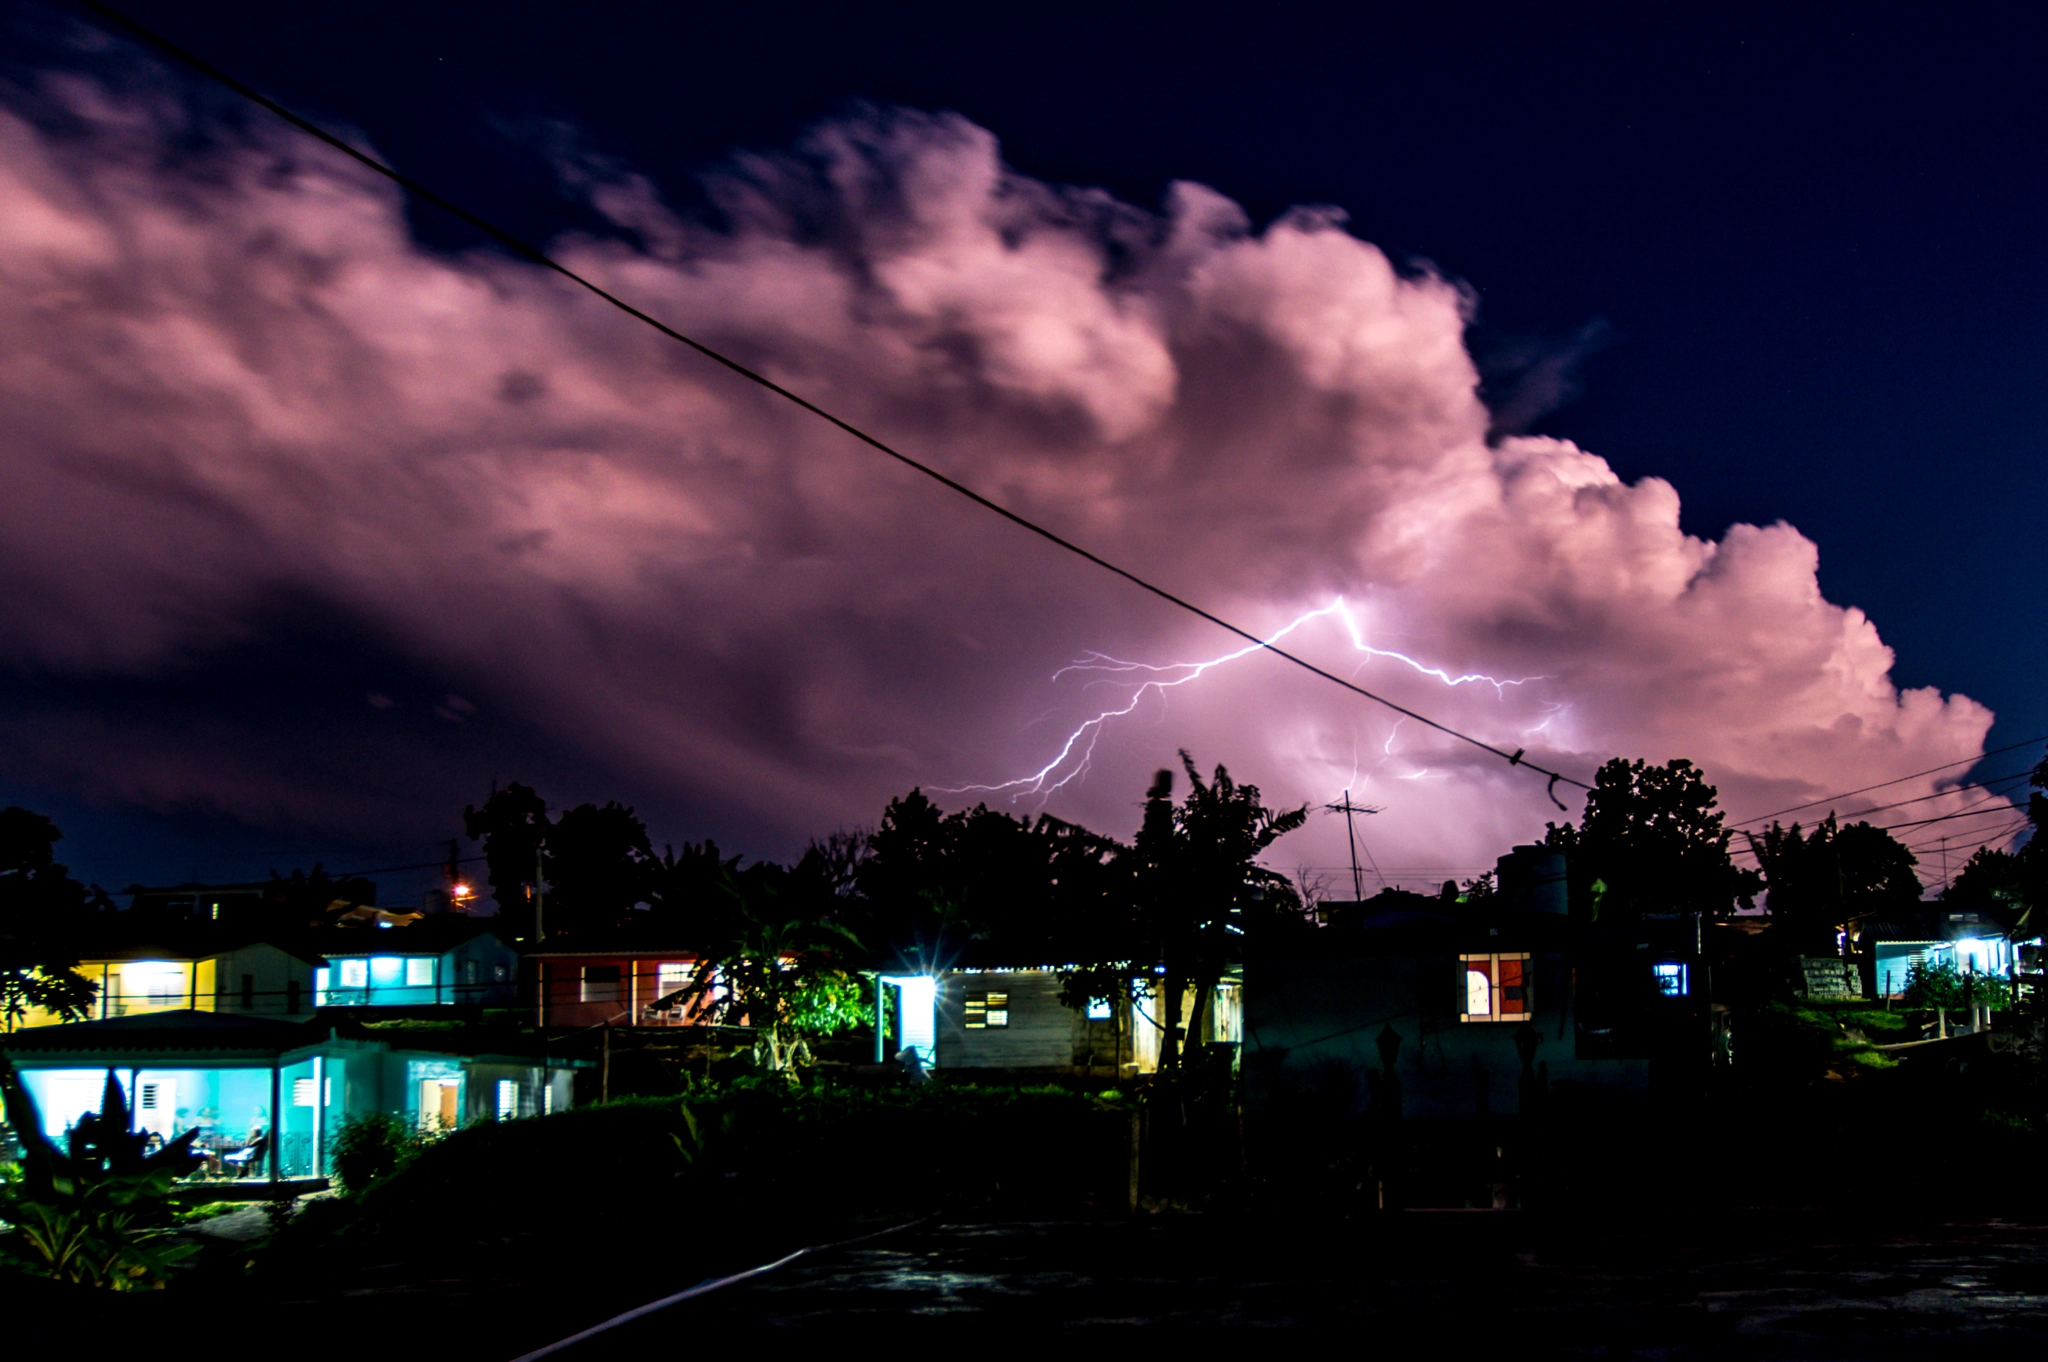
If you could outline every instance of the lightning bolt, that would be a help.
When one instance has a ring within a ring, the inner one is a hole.
[[[1008,793],[1013,797],[1048,796],[1087,774],[1100,736],[1109,723],[1134,713],[1150,693],[1164,697],[1166,691],[1191,683],[1210,671],[1280,641],[1312,621],[1334,617],[1343,623],[1356,650],[1365,655],[1351,674],[1355,675],[1376,659],[1394,660],[1451,688],[1481,683],[1493,686],[1498,697],[1505,698],[1507,689],[1547,678],[1538,676],[1505,679],[1477,673],[1455,675],[1397,651],[1376,648],[1367,643],[1364,628],[1341,596],[1325,606],[1305,612],[1262,640],[1203,661],[1154,664],[1129,661],[1093,650],[1052,674],[1053,683],[1072,673],[1091,674],[1087,686],[1129,684],[1133,687],[1122,706],[1101,710],[1075,727],[1048,762],[1027,775],[995,784],[971,784],[958,787],[935,787],[949,793]],[[1390,756],[1393,733],[1386,740]]]

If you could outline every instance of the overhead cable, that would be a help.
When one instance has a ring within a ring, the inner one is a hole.
[[[2023,741],[1939,766],[1845,792],[1829,795],[1798,805],[1745,819],[1728,825],[1731,829],[1738,828],[1849,797],[1957,767],[1973,765],[1991,756],[2047,742],[2048,735],[2041,735]]]

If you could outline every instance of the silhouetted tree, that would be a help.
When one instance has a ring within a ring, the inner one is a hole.
[[[1191,788],[1182,805],[1172,803],[1172,772],[1160,770],[1148,792],[1142,825],[1129,854],[1140,941],[1156,956],[1160,970],[1161,1071],[1177,1069],[1198,1041],[1204,1012],[1226,967],[1241,956],[1246,933],[1301,922],[1301,903],[1288,877],[1257,865],[1257,859],[1275,840],[1306,823],[1306,808],[1278,812],[1264,806],[1257,786],[1236,784],[1221,764],[1205,785],[1188,751],[1179,753]],[[1194,1013],[1183,1020],[1183,997],[1192,994]]]
[[[1730,913],[1738,901],[1748,902],[1762,886],[1756,873],[1737,869],[1728,855],[1732,834],[1722,826],[1725,815],[1716,808],[1717,792],[1689,760],[1679,759],[1660,766],[1617,758],[1602,765],[1578,826],[1549,824],[1543,844],[1566,853],[1574,910],[1593,919],[1633,918],[1649,912],[1696,912],[1712,917]]]
[[[81,937],[91,921],[93,895],[54,859],[54,847],[63,835],[51,819],[19,807],[0,808],[0,1018],[10,1030],[31,1009],[41,1009],[73,1020],[87,1015],[97,995],[97,986],[74,971]]]
[[[817,882],[799,879],[781,866],[760,862],[741,871],[735,862],[715,862],[719,897],[709,914],[703,953],[686,995],[715,1024],[743,1024],[754,1029],[756,1061],[770,1072],[783,1072],[810,1061],[810,1041],[856,1026],[867,1018],[867,990],[845,967],[848,955],[859,951],[859,942],[843,927],[830,920]]]
[[[851,886],[835,878],[848,902],[842,916],[864,939],[930,965],[943,964],[949,950],[971,940],[985,941],[1010,958],[1065,961],[1087,951],[1108,915],[1129,910],[1107,904],[1122,872],[1111,868],[1121,847],[1113,840],[1043,814],[1033,821],[980,806],[947,815],[919,791],[891,802],[853,867]],[[827,858],[818,852],[820,873],[830,873]]]
[[[543,846],[551,826],[545,801],[530,786],[515,782],[493,793],[481,807],[466,807],[463,816],[467,836],[482,843],[488,879],[501,918],[521,937],[533,932],[532,888],[539,870]]]
[[[1861,822],[1839,829],[1832,814],[1805,834],[1796,823],[1787,829],[1775,823],[1761,835],[1749,834],[1747,840],[1755,851],[1768,892],[1765,905],[1789,933],[1796,948],[1803,954],[1830,954],[1836,949],[1836,933],[1849,930],[1854,919],[1890,911],[1910,910],[1921,901],[1923,889],[1915,870],[1917,858],[1886,831]]]
[[[612,800],[601,806],[587,803],[565,811],[545,834],[545,867],[549,883],[546,930],[551,935],[587,935],[623,925],[636,908],[648,902],[651,877],[657,866],[644,823],[631,808]]]

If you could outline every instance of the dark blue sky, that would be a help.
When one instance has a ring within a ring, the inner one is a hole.
[[[1799,13],[1384,9],[1353,5],[1194,10],[1184,7],[714,6],[359,3],[321,7],[130,0],[134,15],[303,112],[354,128],[404,169],[525,233],[544,237],[580,221],[542,150],[555,121],[689,203],[693,175],[738,148],[786,146],[806,125],[860,101],[959,111],[997,134],[1019,170],[1151,205],[1173,179],[1199,180],[1242,202],[1259,221],[1301,202],[1342,206],[1356,234],[1469,282],[1482,301],[1472,342],[1505,420],[1582,443],[1630,478],[1656,473],[1678,486],[1689,531],[1714,537],[1731,522],[1789,520],[1819,544],[1825,594],[1868,611],[1898,655],[1897,681],[1966,692],[1998,711],[1990,747],[2048,731],[2048,705],[2037,683],[2048,649],[2040,594],[2020,573],[2044,513],[2039,414],[2048,364],[2048,202],[2038,21],[1882,6],[1811,6]],[[253,872],[318,851],[318,832],[252,831],[84,804],[58,789],[0,792],[61,814],[73,863],[102,879]],[[17,70],[82,60],[52,41],[64,10],[12,5],[7,29]],[[415,224],[428,239],[463,239],[424,214]]]

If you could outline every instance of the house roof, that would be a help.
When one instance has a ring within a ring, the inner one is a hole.
[[[393,1051],[450,1055],[515,1063],[545,1062],[552,1067],[588,1067],[588,1062],[550,1054],[543,1039],[496,1026],[420,1027],[335,1023],[330,1019],[289,1022],[237,1014],[182,1010],[105,1020],[36,1028],[0,1036],[0,1050],[16,1061],[44,1061],[61,1057],[83,1066],[119,1065],[146,1054],[160,1063],[270,1060],[329,1041],[370,1042]]]
[[[181,1009],[135,1016],[28,1029],[0,1037],[0,1048],[16,1059],[60,1054],[101,1057],[138,1052],[204,1054],[220,1057],[269,1057],[316,1042],[327,1029],[316,1022],[288,1022],[246,1015]]]
[[[408,925],[385,927],[326,927],[311,931],[298,938],[305,948],[320,956],[440,955],[483,935],[496,935],[496,921],[455,915],[428,918]]]

